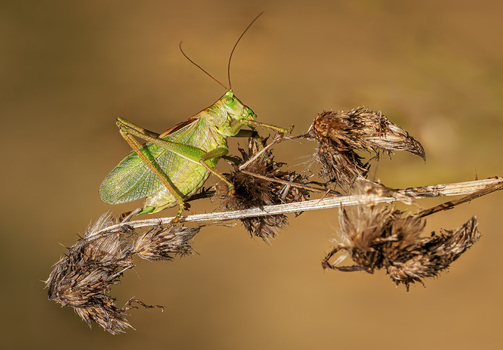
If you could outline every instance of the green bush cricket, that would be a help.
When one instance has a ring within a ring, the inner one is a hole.
[[[155,213],[178,204],[179,208],[177,215],[179,218],[185,206],[184,202],[203,186],[210,173],[214,174],[227,184],[231,193],[234,186],[220,173],[214,169],[219,159],[228,153],[227,137],[252,136],[254,126],[262,126],[280,133],[286,133],[291,130],[255,121],[256,114],[236,97],[232,91],[230,77],[230,65],[233,53],[241,38],[261,14],[259,14],[246,28],[236,42],[229,57],[228,66],[229,88],[222,84],[189,58],[182,52],[185,57],[228,91],[212,105],[183,122],[178,124],[161,134],[154,133],[138,126],[123,118],[117,118],[117,124],[121,135],[134,150],[116,166],[103,181],[99,190],[100,198],[107,204],[118,204],[146,198],[143,209],[139,214]],[[145,145],[140,144],[135,137],[145,140]],[[240,129],[246,125],[252,130]]]

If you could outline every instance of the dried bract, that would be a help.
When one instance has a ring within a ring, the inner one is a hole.
[[[166,228],[164,227],[156,227],[149,230],[140,236],[136,241],[134,251],[140,258],[151,261],[162,260],[173,260],[173,254],[182,256],[192,253],[190,242],[195,235],[199,232],[200,227],[192,228],[185,227],[179,224],[173,224]]]
[[[103,215],[95,224],[87,229],[84,237],[78,240],[55,265],[46,283],[49,299],[57,302],[63,306],[73,307],[77,314],[91,327],[92,320],[112,334],[122,333],[128,328],[133,328],[125,317],[125,312],[132,307],[132,301],[144,307],[161,307],[151,306],[133,298],[122,308],[117,307],[113,298],[109,295],[111,286],[118,283],[120,278],[124,272],[134,267],[133,254],[148,260],[171,259],[170,253],[183,255],[190,252],[189,240],[197,233],[199,229],[190,229],[177,224],[167,228],[159,227],[150,230],[135,241],[135,231],[126,224],[117,229],[106,230],[116,223],[109,215]]]
[[[425,154],[422,145],[400,127],[390,122],[382,113],[359,108],[344,112],[337,112],[325,111],[319,114],[314,120],[307,136],[314,138],[319,142],[316,157],[322,166],[322,176],[344,187],[351,187],[356,179],[365,177],[371,165],[362,158],[355,150],[364,150],[376,153],[375,157],[379,158],[380,152],[385,152],[390,155],[394,151],[408,151],[425,159]]]
[[[321,165],[321,169],[320,176],[333,182],[338,185],[343,189],[347,189],[351,187],[357,179],[365,178],[370,168],[370,162],[364,162],[364,158],[354,151],[352,150],[335,150],[333,142],[329,140],[320,142],[316,150],[316,158]]]
[[[269,205],[289,203],[305,200],[309,196],[309,192],[303,188],[292,186],[294,183],[302,181],[304,177],[294,172],[283,171],[279,168],[284,164],[275,162],[270,150],[267,150],[246,166],[247,173],[240,171],[237,165],[227,177],[235,186],[233,195],[228,195],[224,189],[217,188],[217,193],[222,199],[222,203],[228,210],[241,210]],[[287,218],[285,214],[275,215],[240,219],[244,226],[252,235],[259,237],[267,242],[277,234],[280,229],[287,225]],[[247,150],[240,149],[243,163],[247,161],[257,154],[265,145],[265,141],[260,147],[256,139],[250,139]]]
[[[408,215],[403,212],[389,207],[360,206],[351,215],[344,209],[340,209],[340,233],[339,244],[323,259],[322,267],[343,271],[365,271],[371,273],[376,269],[385,269],[396,284],[404,284],[408,289],[410,284],[417,282],[423,283],[421,278],[434,277],[444,270],[480,238],[480,234],[477,228],[477,219],[474,217],[457,229],[452,231],[445,230],[439,235],[433,233],[428,237],[421,236],[425,224],[425,220],[416,215]],[[335,263],[330,263],[330,259],[340,251],[346,251],[356,264],[352,266],[339,266]]]

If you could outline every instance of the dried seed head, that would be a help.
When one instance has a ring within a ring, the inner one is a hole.
[[[91,327],[92,320],[112,334],[122,333],[128,328],[133,328],[125,317],[125,311],[131,308],[130,302],[121,308],[117,307],[114,300],[110,295],[110,287],[119,282],[120,278],[125,271],[134,267],[133,256],[137,253],[141,258],[149,260],[171,259],[170,253],[183,255],[191,251],[188,241],[200,230],[185,228],[178,224],[167,228],[159,227],[150,230],[136,240],[134,239],[135,231],[126,225],[112,231],[105,229],[116,222],[108,215],[103,215],[97,222],[86,230],[85,236],[77,241],[55,265],[46,282],[49,299],[55,301],[64,306],[73,307],[77,314]],[[134,299],[136,303],[145,307],[152,307]]]
[[[335,113],[330,111],[324,111],[314,119],[311,130],[316,138],[323,139],[329,139],[334,142],[338,150],[349,150],[362,149],[377,152],[381,150],[390,153],[393,151],[407,151],[417,155],[425,159],[425,154],[423,148],[419,142],[418,142],[404,130],[398,126],[392,123],[380,112],[371,111],[363,108],[353,109],[346,113],[342,112]]]
[[[298,174],[281,170],[282,163],[275,162],[270,150],[266,150],[246,167],[247,174],[236,168],[228,175],[228,180],[234,184],[234,193],[230,196],[222,187],[217,187],[217,194],[222,200],[223,206],[229,210],[241,210],[269,205],[281,204],[305,200],[310,194],[304,189],[280,183],[273,180],[280,180],[292,183],[299,182],[305,178]],[[241,221],[251,235],[259,237],[267,242],[277,234],[280,229],[288,224],[286,215],[275,215],[242,219]],[[243,163],[247,161],[257,154],[265,145],[265,141],[259,146],[258,141],[254,138],[249,141],[247,150],[240,149]]]
[[[156,227],[149,230],[140,236],[136,241],[134,251],[140,258],[151,261],[162,260],[172,260],[173,258],[172,254],[184,256],[192,252],[190,242],[195,235],[199,232],[200,227],[192,228],[185,227],[179,224],[174,224],[167,227]]]
[[[92,226],[86,232],[84,238],[79,239],[56,264],[46,283],[49,298],[65,306],[73,307],[79,316],[90,325],[93,320],[112,334],[120,333],[131,326],[126,319],[122,310],[115,305],[114,301],[108,294],[110,287],[118,281],[123,272],[134,266],[130,248],[122,244],[121,239],[122,234],[128,235],[129,232],[116,232],[105,235],[96,235],[95,233],[105,227],[113,224],[112,220],[109,215],[104,215]]]
[[[345,271],[366,271],[371,273],[376,269],[385,269],[396,284],[404,284],[408,290],[410,283],[422,282],[422,278],[438,276],[440,272],[444,270],[480,238],[475,217],[454,231],[443,231],[439,236],[434,233],[428,237],[421,236],[425,225],[425,220],[415,215],[408,215],[400,211],[387,206],[379,207],[372,205],[368,206],[360,206],[351,213],[343,209],[340,210],[340,231],[339,244],[323,259],[322,267]],[[328,262],[338,251],[347,251],[356,265],[339,267]]]
[[[370,162],[364,162],[364,158],[352,150],[335,150],[333,141],[328,140],[319,143],[318,147],[315,154],[318,161],[321,165],[321,169],[320,176],[333,182],[339,185],[342,189],[346,190],[352,187],[357,179],[362,179],[366,177],[370,168]]]
[[[456,260],[468,249],[479,240],[480,234],[477,228],[477,221],[476,217],[472,217],[468,222],[453,231],[445,230],[439,235],[433,235],[427,238],[422,238],[416,245],[414,254],[410,254],[409,260],[403,261],[396,261],[393,265],[388,267],[388,272],[397,285],[403,282],[407,287],[409,283],[420,282],[422,277],[436,277],[441,271],[449,268],[450,264]]]
[[[425,154],[422,145],[412,137],[404,130],[391,122],[380,112],[371,111],[361,108],[343,112],[336,112],[324,111],[314,119],[308,135],[317,139],[319,143],[316,156],[322,166],[322,176],[334,181],[344,187],[351,187],[356,179],[366,176],[370,166],[368,162],[364,162],[362,157],[355,152],[355,150],[363,150],[375,152],[377,159],[382,151],[390,155],[394,151],[408,151],[425,159]]]

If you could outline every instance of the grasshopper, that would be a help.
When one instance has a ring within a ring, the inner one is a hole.
[[[231,194],[234,187],[223,175],[214,169],[220,159],[228,154],[227,137],[245,137],[254,136],[254,126],[261,126],[284,134],[291,130],[255,121],[256,114],[233,94],[230,79],[230,65],[233,53],[241,38],[261,14],[259,14],[246,28],[236,42],[229,57],[228,66],[229,89],[188,58],[180,47],[182,54],[192,63],[225,88],[227,92],[212,105],[183,122],[176,125],[161,134],[144,129],[123,118],[118,118],[116,122],[121,135],[134,150],[116,166],[103,181],[99,190],[100,198],[107,204],[118,204],[146,198],[141,214],[148,213],[155,213],[178,204],[179,209],[176,217],[180,217],[185,207],[184,202],[203,186],[210,173],[215,175],[227,184]],[[144,145],[140,144],[136,138],[146,141]],[[247,125],[251,130],[241,128]]]

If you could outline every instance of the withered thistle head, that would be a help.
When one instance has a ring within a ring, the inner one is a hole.
[[[444,270],[480,238],[480,234],[477,228],[477,220],[475,216],[465,224],[453,231],[444,230],[440,235],[433,233],[429,236],[421,236],[425,225],[425,220],[416,215],[410,215],[387,206],[378,207],[373,205],[359,206],[350,214],[344,209],[340,209],[340,233],[339,244],[323,259],[322,267],[343,271],[366,271],[371,273],[376,269],[385,269],[396,284],[404,284],[408,288],[411,283],[422,282],[422,278],[434,277]],[[338,266],[329,262],[332,257],[340,251],[346,251],[356,265],[350,266]]]
[[[201,227],[193,228],[184,227],[180,224],[172,224],[167,227],[154,227],[143,234],[135,241],[134,252],[136,254],[141,258],[149,261],[166,260],[172,260],[174,255],[178,255],[183,256],[191,253],[192,249],[190,243],[192,239],[199,231]]]
[[[77,241],[57,263],[46,282],[49,298],[65,306],[73,307],[77,314],[90,325],[93,320],[112,334],[120,333],[131,326],[125,317],[124,311],[116,306],[113,298],[109,297],[110,286],[117,283],[123,272],[134,266],[131,248],[122,243],[121,235],[129,235],[129,232],[117,232],[104,235],[94,236],[93,233],[113,224],[112,219],[108,216],[102,216],[95,225],[87,229],[85,236]]]
[[[283,163],[276,162],[270,150],[266,150],[245,168],[246,173],[239,170],[237,165],[227,177],[230,182],[234,184],[234,193],[229,195],[224,188],[217,188],[217,193],[220,197],[225,208],[229,210],[241,210],[269,205],[289,203],[304,200],[309,196],[309,192],[304,189],[290,185],[303,180],[303,176],[295,173],[281,170]],[[287,218],[285,214],[240,219],[244,226],[252,235],[259,237],[267,242],[277,234],[280,229],[287,225]],[[247,161],[260,152],[265,145],[265,139],[261,145],[255,138],[249,140],[247,150],[240,149],[242,157],[242,163]],[[276,180],[283,181],[282,184]]]
[[[106,230],[116,223],[109,215],[103,215],[97,222],[86,230],[85,236],[77,241],[55,265],[46,282],[49,299],[57,302],[63,306],[73,307],[77,314],[91,327],[92,320],[112,334],[122,333],[128,328],[132,328],[125,316],[125,312],[130,308],[133,301],[145,307],[152,307],[134,299],[121,308],[117,307],[113,298],[109,295],[111,286],[117,283],[124,272],[134,267],[133,257],[135,253],[141,258],[149,260],[172,259],[171,254],[187,254],[190,250],[189,240],[197,233],[199,229],[187,228],[177,224],[166,228],[157,227],[148,231],[136,240],[135,231],[126,225],[121,225],[118,229]]]
[[[324,111],[315,118],[307,135],[316,139],[320,143],[316,152],[316,157],[322,166],[322,176],[337,183],[343,187],[351,187],[356,179],[366,177],[370,167],[369,161],[365,162],[363,157],[358,154],[356,150],[364,150],[375,153],[377,159],[382,151],[390,155],[395,151],[408,151],[425,159],[425,154],[422,145],[400,127],[392,123],[380,112],[371,111],[363,108],[358,108],[345,112],[338,112]]]

